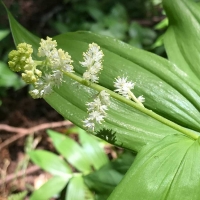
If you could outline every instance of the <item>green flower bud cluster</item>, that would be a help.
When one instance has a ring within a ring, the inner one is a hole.
[[[33,51],[32,46],[26,43],[21,43],[17,46],[17,50],[12,50],[9,54],[9,59],[10,61],[8,63],[11,70],[17,72],[22,72],[22,78],[26,83],[31,84],[29,83],[34,83],[41,77],[42,73],[40,70],[36,69],[37,64],[38,63],[33,60],[31,54],[32,56]]]
[[[17,50],[12,50],[9,54],[9,59],[10,61],[8,62],[9,66],[12,71],[17,71],[15,72],[23,71],[27,61],[33,52],[32,46],[28,44],[24,43],[20,43],[17,47]]]
[[[40,70],[36,69],[37,63],[38,62],[34,62],[34,61],[31,56],[29,59],[27,59],[26,65],[24,67],[24,73],[22,73],[22,78],[25,82],[30,84],[33,83],[37,82],[39,78],[40,77],[42,76],[42,72]]]

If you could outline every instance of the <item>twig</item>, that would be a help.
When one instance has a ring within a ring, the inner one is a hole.
[[[9,126],[4,124],[0,124],[0,130],[3,130],[9,132],[14,132],[18,134],[16,135],[15,135],[6,140],[0,144],[0,150],[6,146],[7,146],[20,138],[32,133],[37,132],[44,129],[60,127],[65,126],[69,126],[73,124],[69,121],[61,121],[59,122],[54,122],[41,124],[30,128],[20,128]]]
[[[4,180],[0,180],[0,186],[9,182],[16,178],[20,178],[20,177],[24,176],[24,174],[28,175],[33,173],[39,170],[40,169],[42,169],[38,166],[35,165],[30,167],[24,172],[24,170],[19,171],[18,173],[14,173],[10,174],[7,176],[6,177]]]

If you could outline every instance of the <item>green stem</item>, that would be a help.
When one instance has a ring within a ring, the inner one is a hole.
[[[138,104],[143,107],[144,107],[144,106],[136,97],[130,90],[128,93],[133,100]]]
[[[197,140],[199,136],[199,135],[177,124],[157,114],[151,110],[148,109],[143,106],[139,105],[139,104],[127,99],[120,95],[112,91],[97,84],[89,82],[89,83],[82,78],[78,76],[74,73],[68,73],[64,72],[67,76],[84,85],[91,88],[96,90],[100,92],[100,91],[105,90],[108,94],[109,92],[110,96],[136,109],[142,111],[140,112],[144,113],[153,118],[174,129],[182,133],[195,140]]]

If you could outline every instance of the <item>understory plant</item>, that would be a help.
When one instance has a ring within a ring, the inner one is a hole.
[[[35,150],[29,153],[31,160],[37,165],[52,175],[52,177],[38,189],[33,192],[29,200],[44,200],[54,196],[61,200],[83,200],[106,199],[122,178],[125,173],[130,166],[134,158],[133,154],[129,152],[126,152],[121,155],[115,161],[109,162],[108,158],[103,149],[105,143],[91,135],[88,134],[83,130],[77,127],[73,127],[67,131],[67,134],[76,133],[78,138],[78,143],[66,135],[50,130],[46,131],[50,137],[55,148],[59,155],[45,150]]]
[[[200,38],[200,6],[198,2],[193,0],[163,0],[163,5],[169,21],[168,29],[163,37],[168,59],[163,58],[151,53],[135,48],[116,39],[87,32],[66,33],[50,38],[40,39],[19,25],[8,11],[11,29],[17,49],[12,51],[9,55],[9,65],[12,70],[22,72],[22,79],[34,86],[30,93],[34,98],[43,98],[64,117],[80,127],[113,144],[138,153],[134,162],[122,180],[107,199],[112,200],[130,200],[134,199],[141,200],[145,199],[152,200],[158,199],[173,200],[199,200],[200,196],[200,142],[199,138],[200,124],[200,91],[199,66],[200,58],[199,54]]]

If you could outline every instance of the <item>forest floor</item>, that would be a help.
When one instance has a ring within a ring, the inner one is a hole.
[[[35,166],[28,161],[25,152],[25,148],[28,146],[26,142],[27,138],[34,134],[34,142],[37,143],[37,148],[49,150],[54,151],[51,143],[46,133],[46,129],[52,129],[62,133],[66,132],[67,128],[72,124],[66,121],[52,108],[42,99],[36,100],[33,99],[27,95],[27,89],[26,87],[16,91],[9,91],[6,97],[2,98],[2,104],[0,108],[0,200],[4,197],[13,192],[23,191],[29,186],[35,187],[39,181],[44,182],[47,178],[48,175],[41,171],[39,167]],[[38,181],[38,176],[40,178]]]

